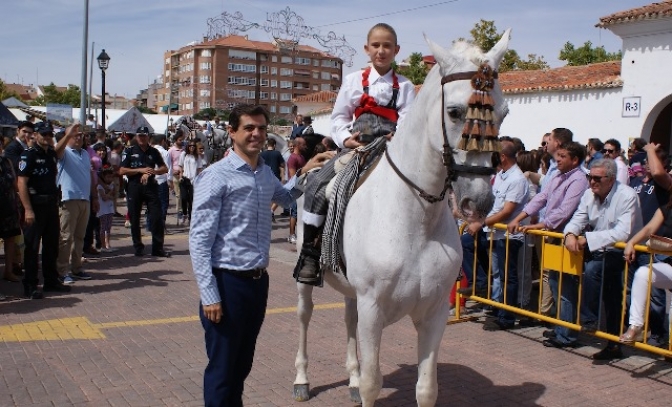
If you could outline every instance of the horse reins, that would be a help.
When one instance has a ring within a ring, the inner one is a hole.
[[[443,189],[439,195],[433,195],[428,193],[417,185],[402,173],[392,160],[387,149],[385,151],[386,158],[392,168],[399,177],[412,188],[418,192],[420,197],[430,203],[438,202],[443,200],[447,191],[451,188],[451,183],[457,178],[457,174],[462,173],[481,175],[491,175],[495,173],[495,169],[491,167],[481,166],[471,166],[459,165],[455,163],[454,154],[454,150],[450,145],[446,128],[445,117],[445,95],[443,91],[443,86],[447,83],[460,80],[470,80],[480,71],[468,71],[466,72],[456,73],[447,75],[442,78],[441,83],[442,105],[441,104],[442,124],[442,130],[444,142],[442,156],[443,164],[446,168],[446,176]],[[498,77],[496,70],[493,74],[494,79]]]

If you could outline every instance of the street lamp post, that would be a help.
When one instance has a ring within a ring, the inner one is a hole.
[[[101,54],[97,58],[98,64],[102,74],[102,85],[101,106],[102,116],[101,120],[102,128],[106,130],[105,123],[105,95],[106,91],[105,90],[106,70],[109,65],[110,58],[103,48]]]

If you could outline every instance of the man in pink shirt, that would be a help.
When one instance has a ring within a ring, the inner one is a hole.
[[[532,198],[519,215],[507,225],[509,233],[537,229],[544,229],[557,232],[562,232],[576,210],[583,195],[590,186],[580,166],[584,161],[586,153],[585,147],[575,141],[561,145],[555,154],[555,158],[559,172],[543,190]],[[576,307],[578,292],[578,281],[576,276],[563,275],[561,301],[556,300],[556,304],[561,303],[560,319],[567,322],[576,322]],[[561,348],[574,346],[577,339],[577,332],[568,328],[557,326],[554,330],[544,332],[544,336],[549,338],[543,341],[544,346]],[[535,216],[545,207],[545,216],[543,220],[535,224],[520,226],[520,222],[529,216]],[[550,272],[549,281],[553,294],[557,299],[558,277],[557,272]]]

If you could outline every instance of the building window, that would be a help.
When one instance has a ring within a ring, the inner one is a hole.
[[[229,49],[229,57],[233,59],[241,59],[252,60],[256,60],[256,53],[252,51],[246,51],[233,49]]]
[[[269,71],[268,66],[264,65],[262,65],[260,69],[260,72],[263,74],[267,74]]]
[[[200,90],[200,96],[203,97],[210,97],[211,95],[211,91],[208,89],[204,89]]]
[[[313,66],[318,67],[320,62],[318,59],[314,59],[316,60],[313,60]]]
[[[241,85],[255,86],[256,84],[256,78],[246,77],[240,77],[230,76],[228,79],[228,84]]]
[[[276,80],[272,80],[270,81],[271,85],[270,86],[274,88],[278,87],[277,86],[277,82]]]
[[[320,90],[323,91],[330,91],[331,89],[331,88],[330,84],[321,84],[320,86]]]
[[[313,85],[312,88],[313,91],[319,91],[319,89],[318,85]]]
[[[272,62],[277,62],[277,56],[275,55],[273,55],[271,59]]]
[[[208,84],[211,83],[211,79],[209,75],[201,75],[199,79],[200,83],[204,84]]]
[[[319,79],[320,75],[320,72],[318,71],[313,71],[312,75],[313,79]]]
[[[277,93],[273,92],[271,92],[270,96],[271,100],[277,100]]]
[[[269,95],[269,93],[267,92],[260,92],[260,99],[264,100],[268,99]]]
[[[292,57],[290,56],[283,56],[281,59],[281,63],[290,64],[293,62]]]
[[[331,73],[329,72],[321,72],[321,79],[324,80],[330,80],[331,78]]]
[[[201,102],[200,104],[200,108],[202,109],[206,109],[210,108],[210,102]]]
[[[276,107],[277,106],[274,105],[270,106],[270,111],[271,113],[275,113],[276,111]]]
[[[311,61],[309,58],[297,57],[295,59],[295,63],[298,65],[310,65]]]
[[[229,98],[238,99],[254,99],[255,97],[255,92],[253,91],[244,90],[240,89],[230,89],[229,88],[228,93]]]
[[[271,75],[277,75],[277,67],[271,67]]]
[[[211,63],[209,62],[201,62],[200,65],[200,70],[211,70]]]
[[[291,113],[292,109],[291,107],[285,106],[281,106],[280,109],[280,114],[287,114]]]
[[[229,63],[228,66],[228,70],[234,72],[242,72],[255,73],[256,71],[256,65],[243,64],[239,64]]]
[[[269,80],[267,79],[261,79],[260,82],[260,86],[267,87],[269,86]]]
[[[292,76],[293,74],[293,69],[285,68],[281,68],[280,72],[280,76]]]
[[[328,60],[322,60],[322,67],[336,68],[337,66],[335,65],[337,65],[336,61]]]
[[[201,57],[210,57],[212,56],[211,51],[212,50],[202,50],[201,53]]]
[[[285,89],[291,89],[292,87],[292,82],[290,81],[281,81],[280,84],[280,88]]]
[[[290,101],[292,98],[292,94],[290,93],[281,93],[280,96],[280,101]]]

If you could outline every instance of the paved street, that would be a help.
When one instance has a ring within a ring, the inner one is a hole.
[[[0,282],[0,291],[16,298],[0,305],[0,406],[202,406],[201,381],[206,361],[202,329],[197,317],[198,295],[189,260],[186,229],[171,225],[165,244],[173,253],[172,259],[134,258],[128,230],[116,218],[112,241],[120,252],[89,259],[86,266],[95,279],[76,282],[70,294],[48,294],[44,300],[23,300],[19,283]],[[440,406],[667,406],[672,392],[672,363],[626,348],[627,359],[613,363],[595,363],[588,356],[600,346],[589,338],[582,338],[591,345],[567,351],[544,348],[541,344],[541,328],[523,328],[507,332],[485,332],[481,321],[449,325],[444,336],[438,367]],[[245,390],[246,406],[350,406],[344,363],[345,333],[342,318],[342,299],[330,289],[316,290],[319,307],[314,313],[309,339],[312,401],[296,404],[291,395],[298,328],[295,315],[296,294],[291,272],[296,254],[287,242],[287,218],[279,218],[274,230],[271,268],[271,290],[267,317],[259,339],[254,367]],[[406,318],[384,332],[381,354],[384,387],[377,406],[415,406],[416,350],[414,329]]]

